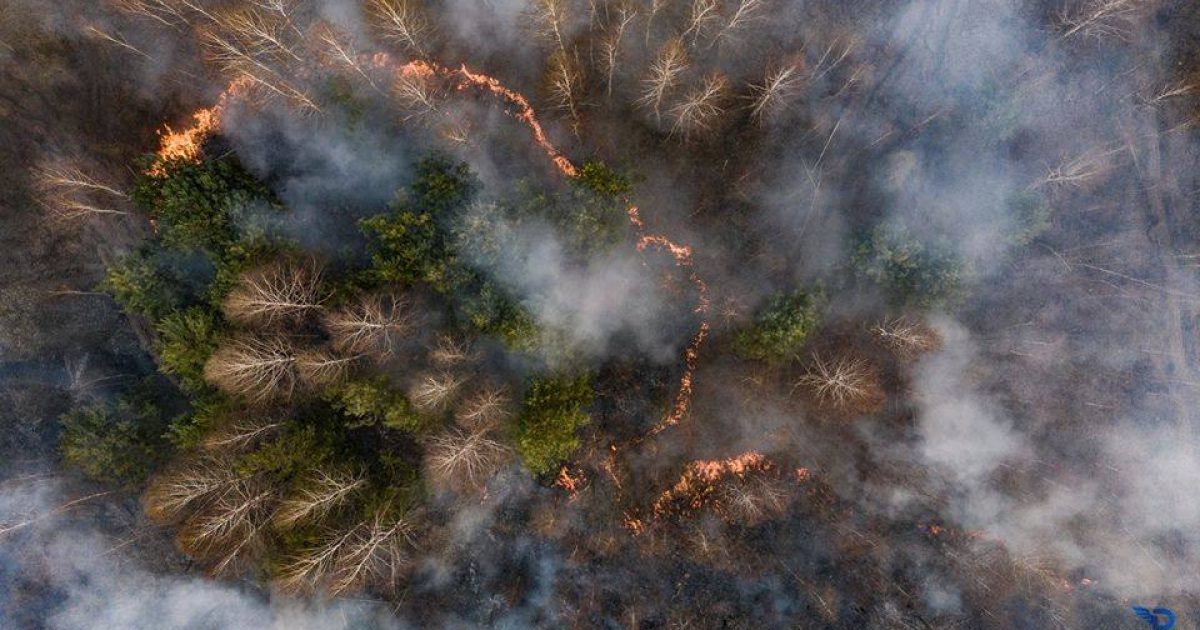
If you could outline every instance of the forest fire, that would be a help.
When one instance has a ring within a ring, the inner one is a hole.
[[[682,500],[689,509],[697,509],[703,506],[716,491],[715,485],[719,480],[729,477],[743,477],[752,472],[764,472],[773,468],[773,463],[764,456],[756,452],[750,451],[722,460],[698,460],[689,463],[680,478],[672,488],[662,494],[654,503],[652,511],[657,518],[667,513],[671,504]]]
[[[192,123],[189,127],[176,131],[166,124],[160,132],[160,145],[154,162],[148,170],[149,174],[157,176],[163,174],[163,164],[174,161],[193,161],[199,158],[204,141],[211,135],[219,130],[224,112],[230,101],[243,93],[248,84],[246,79],[240,78],[230,83],[219,97],[216,104],[211,107],[201,109],[193,114]]]

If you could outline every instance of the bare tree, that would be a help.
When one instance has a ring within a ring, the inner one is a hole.
[[[425,43],[433,34],[431,25],[416,0],[368,0],[368,11],[372,23],[381,34],[383,38],[392,42],[408,52],[422,58],[426,56]]]
[[[600,66],[606,78],[606,95],[611,97],[614,81],[615,72],[619,64],[619,59],[624,35],[628,27],[637,16],[636,10],[626,3],[621,2],[616,11],[616,18],[612,26],[604,37],[601,43]]]
[[[205,456],[176,467],[160,474],[152,479],[143,497],[143,502],[147,516],[154,521],[161,523],[176,522],[187,515],[239,481],[240,477],[231,462],[222,457]]]
[[[709,24],[717,20],[720,16],[718,0],[692,0],[688,18],[687,27],[681,35],[684,40],[691,34],[694,43],[698,39]]]
[[[414,406],[423,411],[443,409],[448,405],[465,381],[464,379],[448,372],[442,372],[437,374],[426,375],[420,378],[410,394]]]
[[[272,400],[290,398],[297,384],[296,351],[291,341],[285,337],[245,335],[225,343],[216,350],[204,367],[204,376],[207,381],[226,393],[243,397],[253,402],[266,402]]]
[[[902,356],[910,357],[934,350],[940,345],[940,339],[935,331],[919,320],[902,317],[887,320],[872,327],[871,332],[883,345]]]
[[[282,501],[273,518],[274,523],[281,528],[288,529],[303,521],[319,520],[343,503],[354,493],[366,485],[366,479],[363,475],[344,472],[330,472],[323,469],[313,469],[298,483],[298,489]]]
[[[556,46],[559,52],[566,52],[564,33],[569,16],[569,8],[567,0],[533,0],[530,11],[536,33],[541,38],[553,42]]]
[[[1045,185],[1078,188],[1097,177],[1111,171],[1113,167],[1111,157],[1124,151],[1126,147],[1122,147],[1106,150],[1094,148],[1076,156],[1066,158],[1060,163],[1048,171],[1046,175],[1037,185]]]
[[[510,414],[511,399],[504,388],[493,386],[487,386],[468,397],[458,408],[455,414],[455,418],[460,425],[471,431],[486,431],[496,429]]]
[[[786,482],[763,474],[755,474],[742,477],[732,477],[722,484],[719,490],[718,505],[722,506],[729,516],[739,522],[749,525],[754,525],[784,513],[788,504],[789,494]]]
[[[836,408],[843,409],[870,408],[881,402],[882,393],[879,387],[875,373],[864,360],[842,356],[830,362],[815,355],[809,370],[797,381],[796,385],[810,388],[819,400]]]
[[[324,325],[335,348],[345,354],[363,354],[379,359],[388,357],[416,324],[416,315],[411,303],[401,295],[390,293],[366,295],[325,316]]]
[[[452,367],[472,362],[477,359],[477,354],[473,348],[470,340],[465,338],[457,338],[447,335],[440,335],[436,344],[430,352],[430,359],[437,365],[445,367]]]
[[[428,439],[425,456],[426,469],[433,484],[459,492],[474,492],[479,490],[486,482],[509,459],[509,450],[502,444],[490,438],[483,432],[466,432],[455,428]]]
[[[44,206],[53,218],[64,220],[74,220],[102,216],[124,216],[132,213],[120,207],[128,202],[128,196],[114,186],[86,173],[76,165],[61,160],[33,170],[34,185]]]
[[[649,75],[643,82],[644,89],[638,103],[643,106],[651,108],[657,119],[660,115],[662,103],[671,89],[676,86],[687,67],[687,59],[685,49],[681,40],[677,38],[669,41],[662,47],[650,67]]]
[[[1073,8],[1065,8],[1060,14],[1061,38],[1066,39],[1078,35],[1098,38],[1111,36],[1123,39],[1127,37],[1133,21],[1139,13],[1151,4],[1145,0],[1085,0]]]
[[[315,390],[345,381],[349,376],[355,364],[362,355],[341,356],[325,348],[315,348],[300,352],[296,357],[296,365],[299,382],[310,389]]]
[[[261,477],[243,477],[220,493],[214,500],[203,507],[186,521],[178,536],[179,546],[191,555],[215,562],[211,571],[216,574],[225,573],[251,552],[260,547],[262,530],[268,525],[277,490]]]
[[[718,33],[714,40],[714,42],[728,39],[735,36],[736,32],[756,19],[759,12],[763,7],[764,0],[738,0],[737,5],[726,24]]]
[[[242,324],[271,324],[319,311],[329,295],[322,288],[322,269],[315,260],[308,259],[302,262],[292,261],[280,261],[268,264],[243,274],[237,286],[231,291],[222,304],[223,311],[230,320]]]
[[[347,529],[330,531],[321,543],[300,553],[284,566],[279,575],[278,586],[289,591],[313,591],[323,588],[334,596],[369,586],[392,587],[411,563],[416,544],[413,520],[409,513],[399,517],[389,516],[387,507],[379,510],[370,518]]]
[[[713,74],[705,78],[701,85],[687,93],[680,102],[671,109],[670,113],[674,120],[672,133],[679,133],[686,138],[712,131],[725,111],[724,102],[728,88],[728,80],[722,74]]]
[[[182,25],[190,23],[190,19],[187,4],[176,0],[113,0],[113,4],[117,10],[151,19],[169,27],[177,29]]]
[[[572,128],[578,131],[579,119],[579,103],[583,90],[583,71],[578,59],[574,54],[570,54],[562,49],[551,55],[547,63],[545,82],[548,95],[551,102],[555,108],[566,113],[570,119]]]
[[[342,67],[358,75],[374,90],[378,93],[383,94],[369,68],[364,62],[362,56],[355,50],[353,41],[345,34],[329,23],[325,22],[315,28],[315,40],[320,44],[324,57],[330,65]]]
[[[278,432],[284,425],[283,420],[264,414],[250,413],[241,414],[204,438],[202,445],[206,450],[243,450]]]
[[[752,118],[760,122],[767,119],[784,108],[789,100],[796,94],[804,82],[803,66],[799,63],[786,63],[768,70],[761,83],[750,85],[750,113]]]
[[[403,70],[396,73],[392,88],[392,94],[401,107],[406,110],[405,120],[433,114],[439,111],[435,81],[435,77],[428,73],[415,70]]]
[[[291,40],[291,35],[287,34],[289,23],[275,16],[253,9],[222,14],[216,17],[213,24],[204,29],[201,39],[212,62],[234,79],[243,81],[247,87],[259,90],[268,97],[279,97],[294,104],[304,112],[318,112],[322,110],[309,94],[308,89],[297,79],[291,65],[300,64],[303,60],[297,52],[299,46]]]

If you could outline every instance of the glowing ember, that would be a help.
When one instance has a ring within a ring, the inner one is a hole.
[[[652,509],[655,516],[661,516],[666,513],[670,504],[681,499],[687,500],[688,506],[694,509],[699,508],[714,491],[714,483],[728,476],[742,477],[753,471],[765,471],[772,467],[771,461],[757,452],[748,452],[723,460],[698,460],[689,463],[679,480],[672,488],[664,493],[656,500]]]
[[[554,485],[563,489],[569,493],[571,502],[578,498],[578,489],[582,486],[586,479],[581,470],[574,476],[572,476],[568,467],[564,465],[561,469]]]
[[[382,69],[394,66],[396,74],[404,77],[430,79],[438,77],[452,81],[459,90],[472,88],[482,89],[514,107],[513,115],[530,129],[534,141],[547,155],[561,174],[570,178],[578,177],[579,169],[550,142],[529,101],[521,94],[506,87],[496,78],[471,70],[465,65],[453,69],[431,62],[419,60],[397,65],[389,54],[378,53],[364,59],[371,66]],[[680,422],[688,414],[693,392],[693,380],[699,357],[699,351],[709,332],[708,316],[710,309],[707,286],[695,271],[690,248],[675,243],[662,235],[648,234],[636,206],[630,205],[628,210],[629,218],[638,235],[637,248],[640,252],[652,246],[668,252],[680,268],[686,270],[690,281],[697,287],[698,301],[695,311],[703,318],[684,352],[685,365],[673,406],[669,412],[651,431],[650,436]],[[163,165],[169,161],[198,159],[203,141],[220,127],[222,115],[229,100],[243,91],[248,80],[244,78],[232,82],[213,107],[201,110],[194,115],[194,125],[177,133],[168,127],[164,130],[156,160],[149,170],[152,175],[162,174]],[[454,141],[464,141],[461,136]]]

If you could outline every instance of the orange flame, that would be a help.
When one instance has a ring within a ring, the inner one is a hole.
[[[722,460],[698,460],[689,463],[677,483],[658,498],[653,505],[652,511],[655,516],[661,516],[666,513],[670,504],[679,499],[687,499],[689,508],[698,509],[713,491],[713,484],[723,478],[731,475],[741,477],[753,471],[769,470],[772,466],[771,460],[756,452],[750,451],[733,457]]]
[[[707,286],[695,271],[690,248],[675,243],[663,235],[647,234],[637,206],[629,205],[629,218],[638,235],[637,250],[642,251],[651,246],[667,251],[674,259],[677,266],[687,271],[689,279],[698,289],[698,301],[695,311],[703,317],[684,352],[684,369],[672,409],[651,431],[650,436],[680,422],[688,414],[693,392],[693,380],[699,357],[699,351],[709,332],[708,314],[710,310]],[[514,116],[529,128],[535,142],[547,155],[560,173],[570,179],[579,176],[578,168],[555,147],[546,134],[527,98],[503,85],[497,78],[470,70],[465,64],[455,70],[434,62],[416,60],[395,66],[394,72],[401,75],[431,78],[442,77],[455,81],[458,90],[472,87],[484,90],[516,108]],[[218,129],[228,101],[244,91],[248,79],[241,78],[231,83],[214,106],[197,112],[192,126],[177,133],[167,126],[162,133],[157,159],[148,172],[153,175],[163,174],[163,164],[175,160],[195,160],[199,158],[203,141]],[[384,52],[366,57],[366,62],[378,68],[386,68],[395,64],[392,57]]]

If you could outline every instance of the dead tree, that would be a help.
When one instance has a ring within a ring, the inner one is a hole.
[[[547,95],[554,108],[566,113],[571,122],[571,126],[577,133],[580,120],[579,113],[579,102],[583,92],[583,70],[576,55],[560,50],[551,55],[547,63],[545,82]]]
[[[533,0],[531,10],[531,17],[536,35],[540,38],[554,43],[558,51],[565,53],[566,49],[564,32],[569,18],[569,9],[567,0]]]
[[[461,365],[475,361],[478,357],[468,338],[457,338],[447,335],[441,335],[430,352],[429,357],[437,365],[443,367],[451,367]]]
[[[371,68],[363,61],[363,57],[355,50],[353,41],[346,35],[329,23],[323,23],[314,28],[315,40],[319,44],[321,54],[328,65],[335,67],[341,67],[359,76],[367,85],[378,93],[383,94],[371,72]]]
[[[693,43],[695,43],[709,24],[717,20],[720,16],[718,0],[692,0],[688,17],[687,27],[680,36],[685,39],[691,34]]]
[[[262,403],[270,401],[290,398],[297,384],[296,353],[293,343],[285,337],[245,335],[225,343],[216,350],[204,367],[204,379],[226,393],[242,397],[252,402]]]
[[[677,38],[669,41],[662,47],[649,69],[649,75],[643,82],[643,90],[638,102],[642,106],[648,107],[654,112],[656,119],[660,117],[662,104],[671,89],[676,86],[687,67],[687,59],[685,49],[681,40]]]
[[[283,500],[273,517],[274,524],[283,529],[290,529],[302,521],[314,521],[322,519],[333,510],[344,503],[349,497],[366,485],[366,479],[363,475],[344,472],[331,472],[321,469],[314,469],[299,482],[298,489]]]
[[[1104,150],[1097,148],[1093,148],[1079,155],[1067,158],[1057,165],[1049,170],[1046,175],[1037,185],[1044,185],[1073,188],[1079,188],[1095,178],[1109,172],[1113,167],[1111,157],[1125,151],[1125,146],[1115,149]]]
[[[311,390],[318,390],[345,381],[350,374],[361,355],[342,356],[324,348],[315,348],[299,352],[296,357],[297,376],[300,383]]]
[[[737,5],[726,24],[718,33],[714,39],[714,42],[725,40],[735,36],[738,31],[756,19],[760,10],[763,8],[764,0],[738,0]]]
[[[733,477],[724,482],[719,490],[717,502],[727,517],[743,524],[752,526],[781,515],[786,511],[790,496],[787,482],[762,474],[756,474],[743,477]]]
[[[750,85],[749,109],[751,117],[755,120],[761,122],[780,112],[796,94],[804,83],[803,65],[799,63],[787,63],[768,70],[761,83]]]
[[[261,324],[268,325],[290,320],[319,311],[328,297],[322,286],[322,269],[313,259],[302,262],[288,261],[276,262],[257,268],[242,275],[237,286],[231,291],[222,304],[223,313],[232,321],[241,324]]]
[[[674,120],[671,132],[680,134],[685,138],[692,138],[712,131],[725,111],[724,103],[728,88],[728,80],[722,74],[714,74],[705,78],[701,85],[686,94],[680,102],[671,109],[670,113]]]
[[[483,432],[470,432],[452,429],[443,434],[430,438],[426,447],[425,466],[431,482],[437,486],[450,489],[462,493],[479,491],[486,482],[509,459],[509,450],[502,444],[490,438]]]
[[[147,18],[174,29],[178,29],[182,26],[191,22],[189,8],[185,3],[177,0],[113,0],[113,5],[117,10],[134,15]]]
[[[128,196],[114,186],[86,173],[77,166],[62,161],[33,170],[34,187],[39,194],[40,202],[52,217],[58,220],[71,221],[104,216],[126,216],[132,213],[120,207],[128,202]]]
[[[205,504],[218,494],[231,487],[241,479],[232,462],[222,457],[204,456],[162,473],[152,479],[143,497],[145,512],[150,519],[159,523],[175,523]]]
[[[512,401],[504,388],[493,386],[486,386],[464,400],[455,412],[455,418],[458,423],[468,430],[474,432],[494,430],[500,426],[511,414],[510,406]]]
[[[298,554],[281,570],[277,584],[284,590],[296,592],[310,592],[324,589],[331,595],[338,595],[372,586],[379,588],[394,587],[403,573],[411,564],[416,545],[414,519],[408,514],[397,517],[389,514],[390,510],[384,508],[376,511],[372,517],[341,531],[335,530],[327,534],[323,542]]]
[[[931,351],[936,350],[940,344],[938,333],[919,320],[901,317],[887,320],[872,327],[871,332],[883,345],[902,357],[911,357]]]
[[[181,548],[190,555],[213,562],[211,572],[215,574],[226,573],[253,552],[261,548],[263,529],[269,524],[277,489],[259,477],[243,477],[223,491],[213,500],[189,518],[179,532],[178,541]]]
[[[437,374],[426,375],[420,378],[410,393],[410,398],[416,408],[422,411],[433,411],[443,409],[447,406],[466,380],[449,372],[442,372]]]
[[[1062,39],[1067,39],[1077,35],[1099,38],[1108,37],[1127,38],[1133,21],[1150,3],[1145,0],[1085,0],[1073,9],[1067,7],[1059,15]]]
[[[225,451],[240,451],[251,447],[268,437],[278,432],[284,425],[283,420],[264,414],[247,413],[228,422],[205,438],[202,445],[206,450]]]
[[[431,24],[416,0],[368,0],[368,13],[371,23],[383,39],[391,42],[407,52],[420,58],[426,57],[426,43],[433,35]]]
[[[611,28],[601,41],[599,65],[606,78],[606,96],[611,97],[614,81],[615,72],[619,64],[619,59],[624,35],[628,27],[637,16],[636,10],[622,2],[617,9],[617,16]]]
[[[406,112],[404,120],[408,120],[438,113],[438,94],[435,78],[430,73],[413,70],[401,70],[395,74],[391,92],[396,101]]]
[[[279,18],[253,9],[222,14],[216,17],[213,23],[204,29],[201,40],[207,50],[209,59],[232,79],[240,81],[249,88],[257,90],[267,97],[278,97],[294,104],[303,112],[321,112],[320,108],[310,95],[306,86],[296,78],[297,71],[291,66],[304,64],[298,52],[299,45],[291,40],[291,35],[286,34],[289,23]]]
[[[366,355],[378,360],[387,358],[411,331],[416,324],[416,315],[411,303],[402,296],[395,294],[374,294],[364,296],[325,316],[323,322],[335,349],[339,352],[349,355]]]
[[[875,372],[865,361],[856,358],[842,357],[829,361],[814,355],[810,368],[796,383],[796,387],[803,386],[809,388],[819,401],[840,410],[867,410],[873,408],[882,402],[882,392],[879,386]]]

